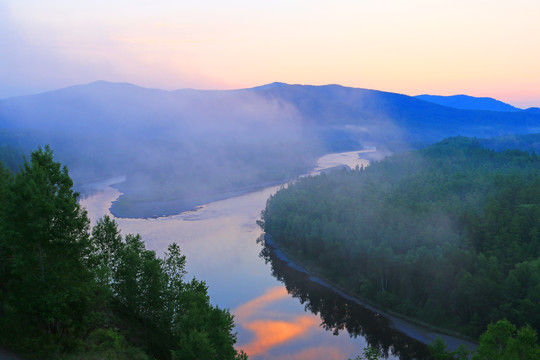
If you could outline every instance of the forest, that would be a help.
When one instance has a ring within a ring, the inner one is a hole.
[[[259,224],[278,246],[310,270],[321,275],[353,295],[405,316],[476,339],[489,325],[504,319],[519,327],[530,326],[534,332],[540,329],[540,159],[537,154],[516,150],[496,151],[484,148],[477,139],[457,137],[447,139],[424,149],[395,155],[364,168],[345,170],[303,178],[284,187],[269,199]]]
[[[5,146],[0,149],[0,158],[7,160],[4,167],[0,161],[0,347],[9,349],[32,359],[62,359],[71,360],[94,359],[247,359],[246,354],[235,349],[236,336],[233,332],[233,317],[227,310],[211,305],[205,282],[195,279],[185,279],[185,257],[176,243],[171,244],[163,258],[157,257],[154,251],[147,250],[140,236],[130,234],[122,236],[115,221],[108,217],[101,218],[92,229],[85,210],[81,208],[67,168],[54,161],[52,150],[47,146],[31,153],[29,159],[17,162],[14,149]],[[18,171],[11,171],[19,163]]]

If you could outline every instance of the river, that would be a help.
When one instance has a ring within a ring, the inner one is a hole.
[[[194,211],[153,219],[116,219],[123,234],[140,233],[148,249],[155,250],[160,257],[171,243],[176,241],[187,258],[187,278],[195,277],[208,283],[211,303],[230,310],[234,314],[238,338],[237,347],[247,352],[251,359],[306,359],[345,360],[361,354],[364,347],[374,345],[384,350],[389,359],[425,358],[425,346],[402,332],[408,333],[417,339],[430,341],[436,335],[430,332],[382,315],[354,301],[298,271],[288,266],[286,262],[272,254],[272,250],[255,241],[261,237],[263,231],[255,224],[267,200],[280,186],[274,186],[254,192],[204,205]],[[113,201],[122,194],[111,185],[124,180],[120,177],[93,184],[100,191],[80,200],[93,223],[102,216],[111,215],[108,209]],[[359,157],[360,151],[328,155],[320,158],[313,174],[342,165],[351,167],[368,165],[369,161]]]

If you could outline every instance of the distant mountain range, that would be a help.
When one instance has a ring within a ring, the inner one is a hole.
[[[61,162],[67,164],[77,185],[109,176],[126,175],[127,181],[119,186],[124,194],[112,209],[117,215],[134,216],[154,216],[178,212],[212,200],[271,183],[285,181],[307,171],[322,153],[360,149],[365,146],[387,147],[391,151],[423,146],[450,136],[460,135],[486,138],[540,132],[540,109],[494,111],[493,107],[488,110],[469,110],[437,104],[415,97],[380,91],[345,87],[337,85],[316,86],[275,83],[248,89],[220,91],[187,90],[167,91],[143,88],[130,84],[99,81],[90,84],[70,87],[41,94],[0,100],[0,145],[8,144],[27,153],[38,145],[50,144]],[[468,102],[484,103],[473,99]]]
[[[246,91],[254,91],[266,97],[274,98],[293,104],[311,125],[337,128],[351,134],[355,129],[365,142],[372,139],[376,142],[404,140],[406,144],[434,142],[448,136],[459,135],[485,137],[517,133],[539,132],[537,112],[533,109],[508,112],[504,111],[469,110],[440,105],[410,96],[380,91],[345,87],[337,85],[315,86],[274,83]]]
[[[523,110],[513,106],[492,98],[486,97],[474,97],[466,95],[441,96],[435,95],[419,95],[414,98],[437,104],[458,109],[475,110],[498,111],[508,111],[510,112]]]

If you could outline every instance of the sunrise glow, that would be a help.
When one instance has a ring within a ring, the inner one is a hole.
[[[165,88],[228,89],[250,87],[277,81],[315,85],[333,83],[355,87],[369,88],[415,95],[422,93],[448,95],[460,93],[494,97],[521,107],[540,106],[540,49],[538,45],[540,3],[532,0],[502,1],[437,1],[417,0],[405,2],[394,0],[382,2],[331,1],[256,2],[241,1],[225,2],[210,0],[189,3],[166,0],[151,2],[119,0],[111,2],[102,0],[90,2],[54,0],[43,2],[36,0],[7,0],[0,4],[0,45],[5,55],[0,58],[0,98],[99,80],[125,81],[148,87]]]

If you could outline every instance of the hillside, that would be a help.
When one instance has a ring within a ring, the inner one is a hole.
[[[276,83],[250,89],[219,91],[182,90],[168,91],[142,88],[131,84],[100,81],[35,95],[0,100],[0,142],[28,152],[39,145],[49,144],[55,149],[59,161],[68,165],[76,186],[113,176],[126,176],[127,180],[118,186],[124,194],[113,206],[113,213],[118,216],[141,217],[173,214],[213,200],[233,195],[258,187],[285,181],[305,172],[313,166],[316,158],[324,153],[357,149],[367,146],[383,146],[395,151],[426,145],[448,136],[462,135],[484,137],[531,133],[540,129],[540,113],[532,111],[504,112],[460,110],[429,103],[406,95],[334,85],[320,86],[291,85]]]
[[[474,110],[499,111],[513,112],[514,111],[521,111],[521,109],[492,98],[486,97],[474,97],[466,95],[441,96],[437,95],[429,95],[421,95],[415,96],[415,98],[429,102],[445,106],[459,109]]]
[[[269,200],[260,223],[276,244],[308,267],[317,271],[351,293],[370,300],[378,305],[417,319],[476,337],[488,324],[505,318],[521,327],[529,323],[536,330],[540,329],[539,275],[540,249],[538,238],[540,227],[540,157],[516,150],[497,152],[484,148],[474,139],[455,137],[418,151],[396,155],[357,171],[344,171],[304,178],[279,191]]]

